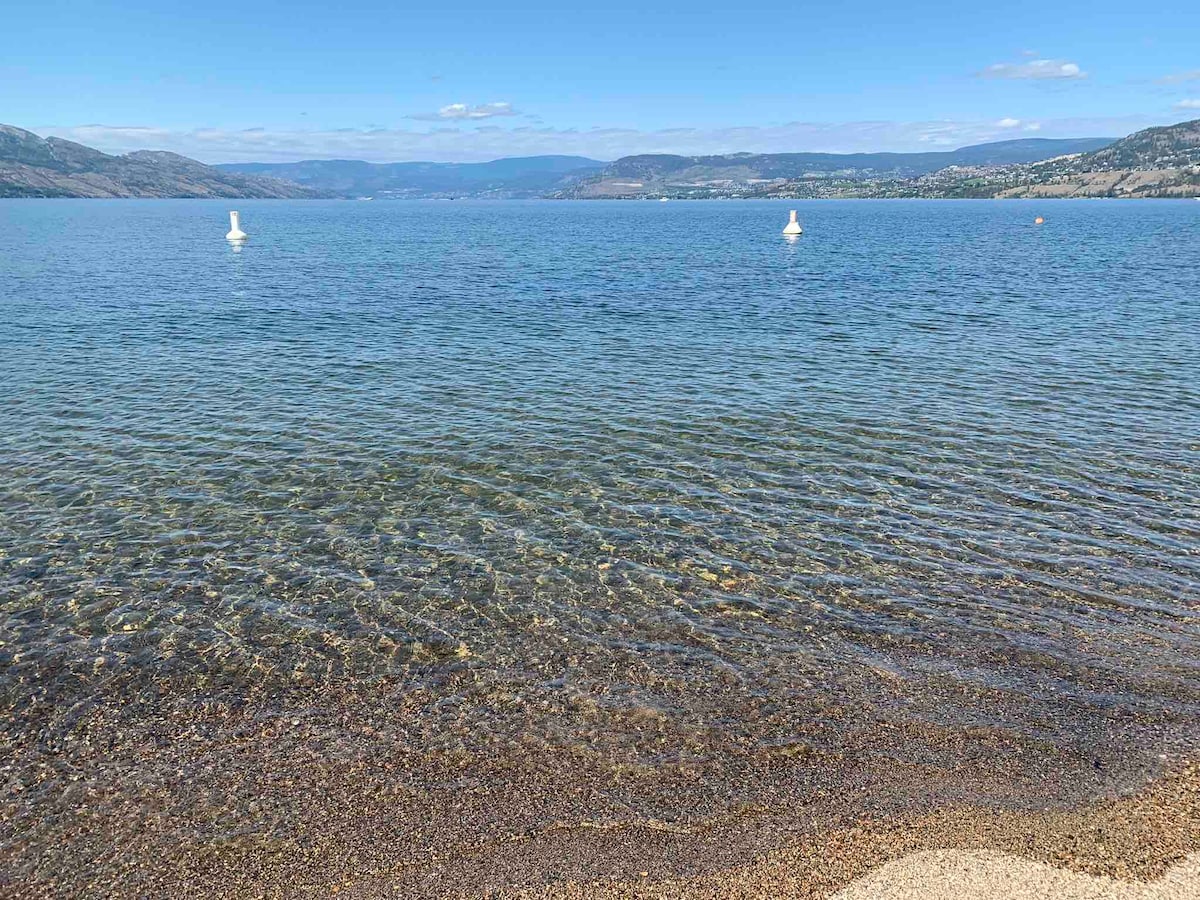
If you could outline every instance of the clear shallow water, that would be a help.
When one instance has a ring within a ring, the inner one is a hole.
[[[0,203],[0,680],[12,721],[115,688],[136,697],[161,678],[185,678],[197,697],[394,677],[446,697],[438,715],[461,737],[495,727],[497,695],[527,700],[521,728],[547,742],[582,699],[626,726],[630,712],[738,731],[778,698],[886,705],[896,697],[865,682],[954,685],[989,702],[929,705],[907,714],[1070,741],[1103,717],[1184,724],[1200,713],[1200,216],[1196,203],[800,203],[807,234],[794,244],[779,237],[788,205],[767,203],[240,203],[250,242],[237,253],[224,242],[225,203],[60,201]],[[808,726],[776,710],[773,736]],[[464,685],[485,686],[488,703],[463,701]]]

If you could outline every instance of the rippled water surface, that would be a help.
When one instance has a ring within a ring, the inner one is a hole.
[[[521,728],[548,741],[569,708],[713,724],[735,731],[752,702],[788,698],[890,702],[865,683],[944,684],[1009,698],[1010,704],[928,705],[919,715],[958,724],[1006,726],[1068,741],[1101,715],[1187,722],[1200,708],[1200,203],[831,202],[802,205],[805,236],[792,244],[779,237],[787,207],[769,203],[241,203],[245,247],[225,244],[226,206],[197,202],[26,201],[0,205],[0,679],[11,715],[79,702],[118,677],[131,698],[166,677],[205,695],[393,678],[445,698],[439,714],[465,734],[489,729],[497,695],[529,699]],[[489,703],[462,701],[470,685],[487,685]]]

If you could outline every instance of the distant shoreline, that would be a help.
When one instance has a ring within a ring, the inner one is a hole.
[[[585,157],[558,155],[503,158],[480,163],[373,162],[321,159],[282,163],[228,163],[209,165],[170,152],[142,150],[116,156],[54,137],[44,138],[14,126],[0,125],[0,196],[41,198],[290,199],[922,199],[1065,198],[1166,199],[1200,197],[1200,123],[1199,119],[1133,133],[1125,138],[1021,139],[918,153],[738,153],[711,155],[640,154],[605,162]]]
[[[1045,196],[941,197],[866,197],[856,196],[804,197],[667,197],[672,202],[757,202],[802,203],[857,201],[870,202],[941,202],[956,203],[1002,201],[1072,202],[1081,201],[1200,201],[1200,194],[1180,196]],[[184,196],[126,197],[44,196],[22,195],[18,196],[0,196],[0,202],[9,201],[176,201],[183,200],[205,202],[330,202],[359,203],[363,198],[343,197],[206,197]],[[648,203],[661,202],[659,197],[464,197],[427,197],[371,198],[381,203],[450,202],[506,203],[515,202]]]

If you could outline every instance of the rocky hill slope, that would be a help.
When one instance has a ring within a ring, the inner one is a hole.
[[[8,125],[0,125],[0,197],[67,197],[306,198],[322,196],[321,192],[279,179],[226,172],[173,153],[156,151],[139,151],[123,155],[110,155],[80,144],[54,137],[42,138],[31,132]]]
[[[1052,160],[1030,167],[1022,183],[1000,192],[999,196],[1010,197],[1179,197],[1200,196],[1200,119],[1147,129],[1127,136],[1100,150]]]

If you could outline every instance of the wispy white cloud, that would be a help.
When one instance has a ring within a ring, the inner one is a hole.
[[[1014,131],[1036,131],[1045,137],[1120,136],[1150,126],[1176,121],[1169,112],[1158,117],[1140,116],[1023,121],[1017,129],[1000,125],[996,120],[899,122],[873,121],[831,123],[795,122],[774,125],[644,130],[629,128],[562,129],[536,125],[505,127],[472,125],[450,119],[424,128],[375,128],[319,130],[205,128],[181,130],[143,126],[124,127],[101,125],[34,127],[36,133],[68,138],[114,154],[139,149],[168,149],[206,162],[289,161],[304,159],[361,159],[378,162],[414,160],[470,162],[509,156],[576,154],[604,160],[637,153],[676,153],[692,155],[738,152],[861,152],[938,150],[1012,138]]]
[[[468,120],[479,120],[497,117],[515,116],[517,112],[509,102],[493,102],[473,106],[461,103],[453,103],[442,107],[435,113],[414,114],[408,117],[415,120],[431,121],[448,120],[453,121]]]
[[[1200,98],[1187,98],[1181,100],[1174,104],[1174,109],[1185,110],[1200,110]]]
[[[1161,84],[1179,84],[1194,81],[1200,81],[1200,69],[1191,70],[1170,74],[1157,79],[1157,82]]]
[[[997,128],[1010,130],[1017,129],[1028,132],[1035,132],[1040,131],[1042,126],[1040,122],[1027,121],[1011,117],[999,119],[995,124]]]
[[[1024,80],[1069,80],[1086,78],[1087,74],[1077,63],[1058,59],[1028,59],[1023,61],[1015,62],[998,63],[987,67],[978,73],[981,77]]]

